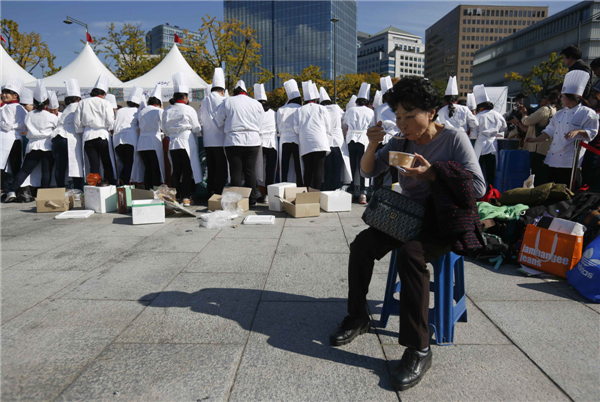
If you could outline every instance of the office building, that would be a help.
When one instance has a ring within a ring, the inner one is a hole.
[[[170,50],[174,43],[174,35],[177,34],[183,41],[185,37],[184,29],[178,26],[167,23],[156,26],[150,31],[147,32],[146,37],[146,46],[150,54],[158,54],[161,49]],[[200,35],[191,33],[193,31],[188,31],[196,41],[201,39]]]
[[[514,95],[520,91],[521,86],[519,82],[510,81],[504,78],[504,74],[513,71],[523,75],[528,74],[534,66],[548,60],[550,54],[554,52],[559,54],[562,49],[569,45],[579,45],[582,50],[582,59],[588,63],[600,56],[600,1],[584,1],[562,11],[544,20],[486,48],[475,52],[473,64],[474,71],[473,76],[475,82],[491,86],[509,86],[509,95]]]
[[[539,22],[548,17],[548,7],[495,6],[491,5],[459,5],[449,13],[426,30],[426,38],[425,57],[427,61],[424,75],[431,80],[441,79],[446,81],[449,76],[457,76],[459,91],[462,95],[472,92],[473,82],[473,57],[475,52]]]
[[[334,35],[337,41],[337,75],[356,73],[357,25],[357,1],[233,1],[225,0],[224,5],[224,19],[236,19],[251,27],[257,31],[257,40],[261,47],[261,67],[273,73],[274,78],[265,84],[267,92],[284,84],[278,76],[281,73],[298,74],[309,65],[320,66],[329,80],[334,78]],[[260,70],[257,66],[242,77],[248,86],[256,82],[256,75]],[[335,25],[330,20],[335,17],[339,20]]]
[[[391,26],[373,35],[369,35],[363,32],[359,32],[357,36],[358,44],[357,73],[367,73],[374,72],[383,76],[388,75],[399,78],[410,75],[423,76],[424,72],[425,57],[424,53],[425,47],[420,36],[409,33]]]

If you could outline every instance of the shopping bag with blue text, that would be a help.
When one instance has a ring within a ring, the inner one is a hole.
[[[566,274],[569,284],[579,291],[585,297],[597,303],[600,303],[600,236],[599,236],[589,244],[577,266]]]

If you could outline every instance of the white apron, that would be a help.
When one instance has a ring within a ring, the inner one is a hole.
[[[161,182],[166,183],[165,173],[164,152],[162,142],[162,132],[157,132],[155,133],[140,133],[140,140],[143,138],[151,140],[158,159],[161,175]],[[140,154],[136,146],[136,150],[134,153],[134,161],[131,178],[135,182],[140,183],[144,182],[145,170],[145,166]]]
[[[188,141],[184,142],[185,144],[185,149],[190,159],[190,163],[192,168],[193,176],[195,184],[199,184],[203,182],[203,174],[198,152],[197,141],[195,135],[190,132],[192,131],[188,131],[178,134],[170,134],[170,138],[172,142],[174,137],[184,137],[187,132],[188,137]],[[171,167],[173,165],[170,152],[169,153],[169,159],[171,163]]]
[[[1,146],[0,151],[0,166],[8,173],[12,173],[10,165],[8,162],[9,155],[15,141],[19,141],[15,137],[15,131],[9,132],[2,132],[0,135]],[[22,141],[20,141],[21,145],[21,153],[22,151]]]

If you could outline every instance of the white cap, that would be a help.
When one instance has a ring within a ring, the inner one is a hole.
[[[373,107],[374,109],[378,107],[382,104],[382,95],[381,91],[377,90],[374,97],[373,103]]]
[[[22,79],[15,75],[10,75],[12,76],[9,76],[6,84],[4,88],[5,89],[10,90],[20,95],[21,95],[21,91],[23,87],[24,83]]]
[[[43,82],[43,80],[39,79],[38,78],[36,87],[33,93],[33,97],[36,101],[41,102],[43,102],[49,98],[48,93],[45,86]]]
[[[162,103],[162,87],[160,83],[156,85],[150,94],[149,97],[154,97],[161,101]]]
[[[369,100],[369,94],[371,85],[363,82],[361,85],[357,99],[358,98],[363,98]]]
[[[53,91],[49,90],[48,93],[49,104],[48,107],[50,109],[58,109],[59,107],[59,102],[56,93]]]
[[[172,75],[172,77],[173,85],[175,94],[176,93],[182,93],[187,94],[189,93],[189,89],[188,78],[186,74],[182,72],[178,72]]]
[[[19,95],[20,101],[18,101],[22,104],[31,105],[33,104],[33,91],[23,86]]]
[[[451,75],[448,80],[447,87],[445,92],[445,96],[452,96],[459,95],[458,89],[457,80],[456,76],[452,77]]]
[[[310,81],[306,82],[302,82],[302,86],[304,98],[305,101],[311,101],[309,100],[319,99],[319,94],[317,89],[315,85]]]
[[[264,84],[254,84],[254,99],[258,100],[262,100],[266,101],[267,100],[267,96],[265,90]]]
[[[346,106],[346,111],[350,109],[351,108],[356,106],[356,102],[357,96],[353,94]]]
[[[384,95],[387,91],[393,87],[393,85],[392,80],[390,76],[385,76],[387,77],[382,77],[380,78],[381,94]]]
[[[67,93],[67,96],[72,97],[70,96],[81,97],[81,93],[79,84],[77,80],[75,79],[70,79],[66,81],[65,80],[65,85]]]
[[[301,96],[299,90],[297,83],[294,79],[291,79],[285,82],[284,83],[284,88],[285,88],[288,99],[289,100],[296,98]]]
[[[106,94],[108,91],[108,77],[107,77],[104,75],[100,75],[97,80],[96,85],[95,83],[94,88],[97,88],[104,91]]]
[[[224,72],[222,68],[215,68],[213,76],[213,80],[210,88],[219,87],[224,89],[226,85],[225,86],[225,81]]]
[[[469,109],[470,110],[474,110],[477,108],[477,104],[475,100],[475,96],[472,93],[468,93],[467,96],[467,106]]]
[[[478,105],[482,103],[489,102],[489,99],[485,89],[484,85],[477,85],[473,87],[473,94],[475,99],[476,105]]]
[[[141,102],[143,94],[143,89],[138,87],[134,87],[131,92],[128,98],[127,99],[128,102],[132,102],[139,105]]]
[[[312,83],[311,81],[311,87],[312,95],[316,95],[315,99],[320,99],[320,95],[319,90],[315,83]]]
[[[112,108],[114,109],[118,108],[115,95],[111,94],[106,94],[105,99],[107,101],[111,104]]]
[[[246,86],[243,80],[239,80],[235,85],[235,88],[241,88],[245,93],[247,90]]]
[[[576,95],[583,96],[585,89],[590,78],[590,74],[585,71],[579,70],[574,70],[569,72],[565,76],[564,81],[561,93],[566,94],[571,94]]]
[[[320,102],[328,101],[332,101],[331,100],[327,92],[324,87],[320,87]]]

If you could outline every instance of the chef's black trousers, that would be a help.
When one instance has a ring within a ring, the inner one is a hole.
[[[303,180],[305,186],[318,190],[320,190],[324,177],[326,151],[309,152],[302,156],[304,164],[304,176]]]
[[[256,204],[257,199],[256,182],[256,164],[260,146],[230,146],[224,148],[229,162],[231,182],[231,186],[241,187],[243,182],[244,187],[252,189],[250,197],[250,204],[252,205]]]
[[[157,153],[153,150],[148,150],[144,151],[140,151],[139,153],[145,167],[144,176],[144,187],[148,190],[152,190],[154,186],[160,186],[162,183],[162,177]]]
[[[329,155],[326,156],[325,161],[325,167],[324,180],[321,191],[334,191],[340,188],[342,183],[342,175],[344,167],[344,163],[340,147],[331,147]]]
[[[134,161],[134,149],[133,145],[125,144],[121,144],[114,148],[123,165],[121,170],[119,173],[119,179],[126,185],[130,183],[131,178],[131,174]]]
[[[97,138],[96,139],[85,141],[84,150],[88,159],[90,167],[90,173],[100,174],[100,162],[104,170],[104,175],[103,179],[107,180],[109,184],[115,184],[112,162],[110,156],[109,143],[107,139]]]
[[[374,260],[379,260],[394,249],[398,249],[396,262],[401,283],[400,298],[400,326],[399,343],[404,346],[423,350],[429,346],[428,316],[429,310],[430,275],[426,263],[436,259],[450,251],[449,241],[442,240],[434,236],[424,236],[419,239],[403,243],[382,232],[372,228],[368,228],[357,235],[355,240],[351,243],[348,270],[349,287],[348,300],[348,311],[351,321],[359,323],[370,319],[367,308],[367,295],[374,268]],[[383,295],[374,296],[380,301]]]
[[[41,188],[49,188],[51,183],[51,175],[54,163],[54,157],[52,151],[33,150],[26,154],[23,164],[19,172],[13,180],[8,190],[13,192],[17,191],[26,179],[33,171],[41,161],[42,174],[41,181]]]
[[[228,167],[226,155],[223,147],[205,147],[208,174],[207,181],[207,188],[211,194],[221,194],[227,182],[228,176]]]
[[[287,182],[287,177],[288,175],[290,158],[293,157],[294,161],[294,166],[296,178],[296,183],[298,187],[303,187],[302,172],[300,161],[299,145],[295,143],[283,143],[282,146],[281,166],[282,176],[282,182]]]
[[[275,183],[277,166],[277,150],[274,148],[264,148],[263,146],[262,150],[263,154],[263,158],[266,162],[265,177],[265,187]]]
[[[177,199],[190,199],[192,194],[192,169],[190,159],[186,150],[187,149],[177,149],[168,151],[170,152],[172,167],[171,186],[175,187],[177,191]]]
[[[354,179],[356,174],[358,174],[360,184],[359,188],[361,194],[366,194],[366,179],[360,175],[360,163],[365,151],[365,146],[361,143],[351,141],[348,145],[352,175],[352,183],[354,183]]]
[[[548,181],[557,184],[566,184],[568,188],[571,188],[571,184],[572,168],[560,168],[548,167]],[[582,184],[581,172],[580,168],[575,170],[574,183],[573,190],[578,190]]]
[[[582,183],[590,186],[589,191],[600,192],[600,156],[594,153],[589,150],[587,150],[584,156],[582,164]]]
[[[495,177],[496,171],[496,158],[495,154],[491,154],[481,155],[479,159],[480,166],[482,170],[483,175],[486,182],[486,185],[490,185],[494,186]]]
[[[8,158],[7,164],[10,164],[13,180],[21,168],[22,158],[22,141],[18,140],[15,140],[9,153]],[[5,170],[6,166],[1,170],[1,174],[0,181],[1,181],[0,185],[4,188],[4,184],[6,180],[6,174]]]

